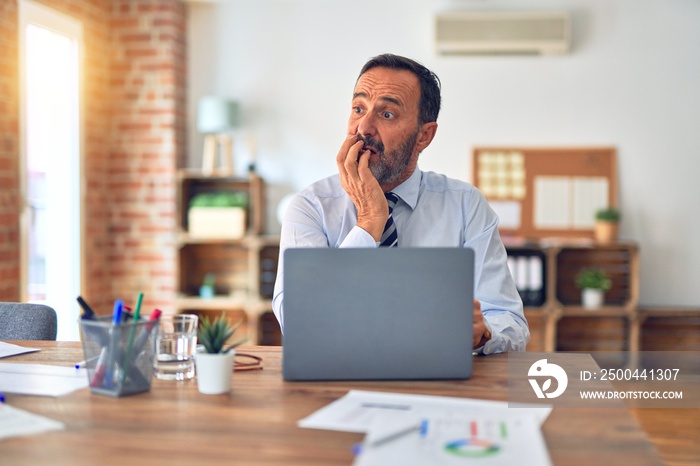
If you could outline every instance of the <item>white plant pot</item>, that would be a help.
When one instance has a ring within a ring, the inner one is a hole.
[[[235,350],[232,350],[227,353],[212,354],[204,352],[198,352],[195,357],[196,373],[198,388],[199,392],[205,394],[220,394],[229,392],[231,388],[233,375],[233,367],[235,355]]]
[[[199,238],[211,238],[239,239],[245,237],[246,225],[246,209],[237,207],[191,207],[188,211],[188,231],[191,236]]]
[[[603,305],[604,299],[604,291],[599,289],[593,289],[587,288],[582,290],[582,304],[584,308],[589,309],[595,309],[599,308]]]

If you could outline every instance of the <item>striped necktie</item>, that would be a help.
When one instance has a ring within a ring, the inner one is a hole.
[[[389,214],[380,242],[380,247],[396,247],[398,243],[398,236],[395,224],[393,218],[393,210],[398,199],[398,196],[391,192],[385,194],[387,201],[389,210]]]

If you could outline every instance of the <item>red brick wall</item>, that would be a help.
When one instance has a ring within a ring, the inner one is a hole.
[[[161,307],[165,310],[172,307],[175,294],[175,171],[177,166],[184,166],[186,82],[185,37],[186,7],[178,0],[40,0],[48,6],[82,21],[84,38],[83,99],[84,235],[83,294],[100,312],[110,312],[113,299],[121,298],[133,303],[139,290],[145,293],[144,308]],[[0,1],[0,300],[19,300],[19,173],[17,3],[13,0]]]
[[[19,220],[20,204],[18,179],[19,171],[19,160],[17,156],[19,149],[19,121],[18,78],[19,74],[18,61],[18,39],[17,24],[18,8],[15,1],[0,1],[0,301],[16,301],[19,296]]]
[[[110,211],[109,226],[111,234],[108,250],[113,295],[133,300],[139,291],[145,292],[144,306],[148,309],[153,307],[172,308],[175,291],[175,233],[176,219],[175,184],[177,163],[184,158],[185,86],[185,5],[174,1],[152,1],[114,0],[112,4],[110,84],[113,98],[108,179]]]

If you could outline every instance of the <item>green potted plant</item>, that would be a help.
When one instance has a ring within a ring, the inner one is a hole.
[[[611,207],[606,207],[596,211],[595,216],[595,238],[597,242],[604,243],[614,242],[618,238],[619,224],[621,215],[618,209]]]
[[[575,277],[575,284],[582,292],[582,303],[584,308],[593,309],[601,307],[604,301],[604,293],[611,288],[612,282],[603,270],[594,268],[582,269]]]
[[[210,192],[197,194],[190,201],[188,211],[188,230],[190,235],[202,238],[214,238],[239,239],[246,235],[246,216],[248,205],[248,194],[243,192]]]
[[[198,341],[202,346],[202,350],[197,352],[195,360],[198,388],[201,394],[220,394],[230,391],[232,382],[235,353],[235,348],[246,341],[246,337],[226,346],[227,340],[231,338],[240,325],[242,321],[232,324],[227,319],[224,312],[212,321],[207,315],[201,318],[197,334]]]

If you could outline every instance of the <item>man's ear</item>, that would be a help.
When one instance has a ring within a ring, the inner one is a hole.
[[[419,153],[429,146],[435,136],[438,126],[437,122],[429,122],[424,124],[423,124],[419,130],[419,134],[417,139],[415,148]]]

